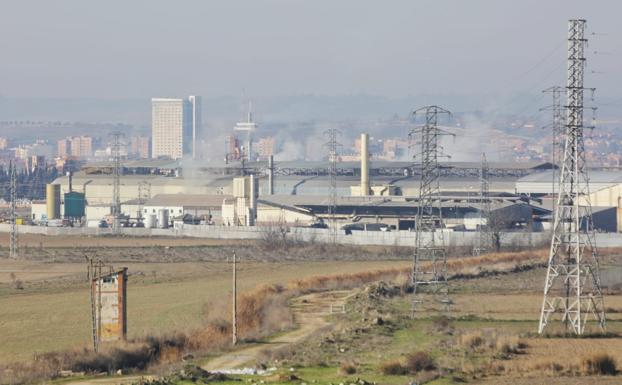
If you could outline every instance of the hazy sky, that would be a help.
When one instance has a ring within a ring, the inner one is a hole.
[[[586,17],[592,37],[589,52],[590,86],[598,87],[601,96],[617,97],[622,83],[622,2],[618,0],[385,0],[221,0],[116,0],[96,1],[74,0],[5,0],[0,13],[0,94],[9,97],[60,97],[147,98],[152,96],[199,94],[209,97],[242,94],[269,96],[299,94],[343,95],[360,93],[396,97],[420,94],[472,94],[533,92],[545,85],[563,82],[567,18]]]

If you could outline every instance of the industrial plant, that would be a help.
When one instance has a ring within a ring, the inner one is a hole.
[[[614,346],[622,334],[622,283],[619,251],[622,246],[622,172],[619,164],[591,163],[593,158],[621,159],[600,154],[588,123],[597,108],[585,83],[588,37],[586,19],[568,19],[565,85],[545,88],[541,94],[553,102],[539,111],[550,122],[539,135],[547,145],[528,145],[516,136],[504,142],[470,130],[462,112],[453,113],[451,103],[422,103],[397,112],[390,120],[357,125],[357,121],[289,122],[288,135],[247,99],[238,118],[212,124],[222,126],[217,134],[209,130],[204,100],[200,95],[151,97],[151,124],[136,135],[113,123],[95,137],[59,130],[55,158],[38,154],[50,143],[43,139],[8,150],[7,140],[0,141],[0,183],[5,188],[0,207],[0,233],[7,233],[7,252],[0,252],[0,307],[10,312],[0,316],[0,383],[21,384],[49,381],[68,383],[182,384],[219,382],[374,385],[378,383],[512,383],[518,385],[561,377],[606,384],[620,374],[622,355]],[[306,123],[314,126],[306,146],[288,143]],[[534,128],[529,119],[509,126],[516,130]],[[392,134],[380,135],[390,125]]]

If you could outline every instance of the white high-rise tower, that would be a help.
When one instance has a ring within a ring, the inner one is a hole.
[[[253,138],[253,134],[257,129],[257,124],[253,121],[252,110],[252,104],[253,103],[249,102],[249,107],[247,116],[247,120],[244,122],[238,122],[234,127],[234,131],[246,132],[246,138],[244,147],[245,147],[242,155],[243,159],[248,161],[253,160],[252,143]]]
[[[174,159],[179,159],[186,155],[191,155],[194,160],[197,156],[197,147],[196,147],[201,125],[201,96],[189,96],[189,99],[173,98],[152,98],[152,157],[157,158],[162,157]]]

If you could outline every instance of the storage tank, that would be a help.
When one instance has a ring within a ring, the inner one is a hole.
[[[145,228],[155,228],[157,224],[157,218],[156,214],[147,214],[145,218],[145,223],[144,221]]]
[[[169,227],[169,214],[167,209],[159,209],[158,212],[157,220],[157,224],[159,228],[165,229]]]
[[[46,211],[48,220],[53,219],[60,219],[61,215],[61,194],[60,192],[61,188],[60,184],[46,184]]]
[[[86,207],[85,193],[75,192],[64,193],[64,218],[81,218],[85,216],[85,205]]]

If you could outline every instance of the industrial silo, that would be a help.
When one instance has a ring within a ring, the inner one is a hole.
[[[46,211],[48,220],[60,219],[61,215],[61,188],[60,184],[46,184]]]

